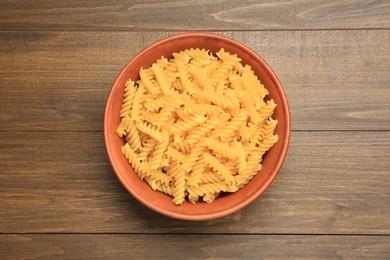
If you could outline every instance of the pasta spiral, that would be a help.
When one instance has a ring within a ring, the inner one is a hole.
[[[243,126],[247,119],[247,111],[243,109],[242,109],[238,111],[237,112],[228,124],[220,127],[220,128],[215,129],[212,136],[217,137],[222,137],[220,138],[226,139],[233,135],[238,129]]]
[[[205,136],[217,126],[219,122],[218,120],[214,118],[210,118],[205,122],[204,123],[197,126],[192,129],[191,133],[189,133],[185,141],[191,144],[194,144],[200,139]]]
[[[174,183],[175,185],[173,191],[173,198],[174,196],[173,202],[176,204],[181,204],[185,201],[186,191],[186,186],[185,188],[186,180],[186,171],[178,164],[173,164],[169,172],[169,174],[175,180]]]
[[[124,98],[123,103],[120,111],[120,115],[121,117],[125,117],[127,115],[131,114],[131,112],[133,104],[134,96],[135,98],[136,89],[134,85],[134,82],[130,80],[129,80],[125,83]]]
[[[136,122],[136,126],[138,130],[156,139],[157,141],[162,142],[165,132],[157,127],[147,123],[147,122],[143,121],[145,122]]]
[[[240,151],[229,146],[228,144],[220,142],[214,139],[210,138],[206,138],[205,141],[208,148],[212,150],[216,153],[226,157],[230,159],[234,159],[234,158],[238,157],[238,154]]]
[[[199,162],[199,163],[195,165],[192,169],[190,173],[187,181],[187,185],[196,187],[202,179],[206,168],[206,165],[203,163],[205,162]]]
[[[173,132],[177,135],[182,135],[187,131],[191,129],[197,125],[202,123],[205,122],[207,118],[201,115],[196,115],[192,116],[189,116],[183,120],[181,120],[176,123],[172,126]]]
[[[154,79],[153,72],[147,69],[141,69],[140,72],[140,77],[142,81],[150,93],[153,95],[159,94],[160,92],[159,86],[157,84],[156,80]]]
[[[156,145],[153,153],[149,161],[150,169],[154,169],[153,170],[160,168],[160,167],[162,163],[163,157],[167,148],[169,143],[168,140],[169,139],[164,139],[164,140]]]
[[[124,120],[125,129],[126,137],[127,144],[128,143],[132,149],[137,150],[141,147],[141,140],[139,134],[139,133],[136,129],[134,122],[127,114],[126,117],[122,120]]]
[[[135,151],[130,147],[128,143],[126,143],[121,149],[122,152],[128,160],[132,166],[135,170],[137,172],[140,174],[142,172],[142,168],[141,161],[138,157]]]
[[[205,164],[209,166],[214,169],[225,182],[226,183],[233,186],[235,185],[234,182],[233,177],[227,168],[214,156],[209,153],[205,153],[204,156],[204,158]]]

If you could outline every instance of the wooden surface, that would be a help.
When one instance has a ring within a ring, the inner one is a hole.
[[[43,258],[169,258],[324,259],[390,259],[390,75],[390,3],[386,1],[150,1],[42,1],[0,1],[0,259]],[[276,180],[264,194],[249,206],[225,218],[201,222],[180,221],[163,216],[144,207],[123,188],[112,171],[104,149],[102,128],[104,105],[111,86],[119,72],[132,57],[151,43],[170,35],[193,30],[208,31],[238,40],[260,54],[272,67],[284,86],[290,103],[293,128],[289,152]]]
[[[33,1],[25,0],[3,1],[0,5],[0,26],[6,30],[146,30],[162,30],[166,31],[179,30],[244,30],[327,29],[355,29],[388,28],[390,24],[389,18],[390,6],[388,1],[356,1],[318,0],[314,2],[309,0],[289,1],[262,1],[252,0],[246,1],[224,0],[211,1],[205,0],[196,1],[182,0],[159,1],[151,0],[144,0],[127,1],[123,0],[83,1],[74,0],[64,1],[39,0]]]

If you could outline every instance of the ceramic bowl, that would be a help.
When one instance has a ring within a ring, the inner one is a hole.
[[[290,113],[287,99],[282,86],[277,77],[268,64],[256,53],[246,46],[232,39],[218,35],[206,33],[187,33],[171,36],[161,40],[151,45],[140,52],[123,68],[112,87],[107,100],[104,116],[104,138],[107,154],[113,169],[116,175],[122,184],[136,199],[149,208],[164,215],[174,218],[188,220],[208,220],[223,217],[239,210],[251,203],[268,188],[275,178],[281,168],[287,152],[290,136]],[[275,132],[279,137],[278,142],[267,152],[263,158],[261,171],[245,186],[236,192],[223,194],[210,204],[200,201],[195,204],[186,201],[180,206],[172,204],[172,197],[151,189],[145,181],[140,180],[120,150],[125,141],[117,135],[116,130],[120,120],[119,112],[123,101],[124,87],[126,80],[130,78],[134,80],[139,78],[138,74],[141,67],[148,68],[161,56],[172,57],[172,53],[190,48],[202,48],[207,49],[214,53],[223,48],[232,54],[236,54],[242,59],[242,63],[250,65],[260,80],[268,90],[269,94],[265,99],[273,99],[277,105],[275,109],[273,118],[279,120]]]

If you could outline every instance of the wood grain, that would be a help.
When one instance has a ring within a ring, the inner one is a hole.
[[[264,234],[390,234],[390,183],[388,182],[390,165],[390,132],[372,132],[327,131],[323,132],[293,132],[290,148],[284,165],[276,180],[266,192],[250,206],[230,216],[212,221],[196,222],[179,221],[162,216],[148,209],[135,200],[121,185],[112,171],[105,154],[101,132],[53,132],[0,133],[0,188],[2,200],[0,204],[0,232],[6,233],[33,232],[73,232],[102,233],[106,232],[169,233],[237,233]]]
[[[1,98],[0,117],[0,131],[100,131],[102,127],[104,106],[110,87],[124,65],[137,53],[149,44],[174,33],[128,32],[0,32],[0,79],[0,94]],[[390,30],[369,30],[353,31],[291,31],[269,32],[225,32],[221,34],[235,39],[247,45],[261,55],[272,67],[280,79],[287,93],[291,109],[293,130],[390,130],[390,78],[388,71],[390,64],[389,42]]]
[[[155,1],[114,1],[110,0],[100,1],[54,1],[44,0],[36,1],[21,0],[17,1],[1,1],[0,6],[0,29],[5,30],[170,30],[266,30],[307,29],[344,29],[349,28],[358,29],[381,28],[390,28],[390,6],[388,1],[331,1],[319,0],[314,3],[308,0],[292,1],[219,1],[182,1],[178,0],[161,2]]]
[[[0,2],[0,259],[94,258],[133,259],[307,259],[390,259],[390,73],[390,2],[385,0],[370,1],[300,0],[237,1],[231,0],[203,1],[173,0],[167,1],[145,0],[94,0],[88,1],[8,0]],[[293,129],[289,151],[280,173],[269,189],[249,206],[229,216],[211,221],[194,222],[175,220],[151,211],[133,198],[121,185],[108,162],[103,143],[103,113],[106,99],[113,81],[127,62],[146,46],[167,36],[188,31],[209,31],[235,39],[257,52],[271,65],[284,86],[290,103]]]
[[[227,259],[283,259],[287,256],[291,259],[388,259],[390,255],[389,245],[390,237],[372,236],[329,236],[265,235],[149,235],[129,234],[117,235],[111,234],[105,235],[77,234],[62,235],[50,234],[40,235],[0,235],[0,255],[6,259],[64,258],[69,259],[99,258],[132,259]]]

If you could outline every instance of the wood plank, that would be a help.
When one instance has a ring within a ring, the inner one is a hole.
[[[0,131],[97,131],[102,129],[104,104],[110,88],[118,73],[133,56],[151,43],[174,33],[147,32],[0,32],[0,39],[0,103]],[[287,93],[290,104],[294,130],[390,130],[390,77],[388,71],[390,64],[389,30],[354,30],[350,31],[291,31],[269,32],[225,32],[221,34],[235,39],[247,45],[261,55],[271,66],[279,77]]]
[[[312,234],[390,234],[390,184],[388,180],[390,172],[390,132],[371,131],[344,131],[338,132],[326,131],[324,132],[293,132],[290,148],[284,165],[276,180],[264,194],[249,206],[238,212],[227,217],[210,221],[198,222],[178,221],[155,213],[137,202],[120,184],[110,167],[105,154],[101,132],[34,132],[0,133],[0,233],[37,232],[85,232],[190,233]]]
[[[313,4],[310,0],[292,1],[236,1],[232,0],[224,1],[185,1],[177,0],[161,2],[135,0],[137,1],[114,1],[110,0],[102,1],[95,0],[86,2],[70,1],[65,2],[44,0],[36,1],[21,0],[17,1],[2,1],[0,5],[0,29],[5,30],[234,30],[317,29],[328,29],[353,28],[357,29],[378,28],[389,28],[390,14],[390,4],[386,1],[354,1],[346,2],[334,0],[330,1],[320,0]]]
[[[41,234],[37,235],[0,235],[0,256],[4,259],[10,258],[15,259],[46,258],[50,257],[61,258],[104,258],[127,259],[171,259],[175,258],[184,259],[240,259],[280,259],[288,257],[290,259],[388,259],[390,255],[390,250],[388,246],[390,242],[390,236],[319,236],[307,235],[303,236],[289,235],[173,235],[107,234],[96,235],[92,234]]]

